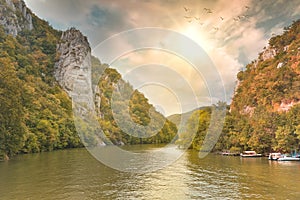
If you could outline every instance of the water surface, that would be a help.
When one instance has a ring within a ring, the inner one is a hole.
[[[212,154],[203,159],[199,159],[196,151],[187,151],[179,160],[165,168],[151,173],[139,174],[122,172],[109,168],[93,158],[85,149],[74,149],[54,152],[18,156],[7,162],[0,162],[0,199],[71,199],[146,199],[222,199],[300,199],[300,162],[272,162],[264,158],[250,158],[228,157]],[[135,151],[155,150],[155,146],[136,146],[127,148]]]

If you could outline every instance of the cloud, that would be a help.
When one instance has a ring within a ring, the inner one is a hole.
[[[28,6],[39,16],[47,20],[58,29],[65,29],[71,26],[75,26],[87,35],[93,49],[107,38],[124,31],[136,28],[151,27],[158,27],[179,32],[195,41],[204,49],[216,67],[223,81],[215,82],[219,89],[223,83],[228,96],[226,100],[229,104],[236,82],[236,73],[248,63],[255,59],[264,46],[268,44],[268,39],[274,34],[280,34],[285,26],[289,25],[300,17],[300,4],[298,0],[285,1],[281,0],[264,1],[256,0],[235,0],[231,1],[223,0],[215,0],[211,1],[199,0],[168,1],[160,0],[131,0],[125,1],[103,0],[68,0],[60,1],[56,0],[44,1],[25,0]],[[167,56],[161,52],[142,52],[127,56],[122,55],[113,67],[117,68],[124,76],[136,65],[143,63],[151,62],[155,59],[160,60],[160,64],[171,67],[177,73],[186,79],[201,94],[197,95],[203,99],[210,99],[209,95],[205,93],[201,78],[197,77],[189,65],[171,56]],[[136,36],[121,38],[114,43],[109,50],[96,54],[100,59],[109,57],[108,53],[115,54],[121,49],[131,50],[140,45],[142,41]],[[172,78],[168,78],[166,71],[159,72],[148,69],[131,77],[130,82],[136,86],[141,80],[154,80],[158,77],[172,82]],[[158,99],[162,100],[160,105],[167,105],[166,114],[175,112],[179,107],[172,109],[168,92],[155,93],[155,87],[144,90],[150,100],[158,104]],[[164,40],[157,35],[149,34],[148,42],[157,42],[163,49],[167,42],[179,45],[174,41]],[[180,89],[181,83],[173,80],[173,87],[184,94],[184,89]],[[182,48],[197,56],[196,52],[183,45]],[[210,9],[212,13],[208,13],[204,8]],[[216,81],[212,78],[211,82]],[[188,8],[187,12],[184,8]]]

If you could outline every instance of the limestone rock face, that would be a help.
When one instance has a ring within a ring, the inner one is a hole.
[[[97,140],[97,144],[101,146],[105,145],[104,140],[105,140],[105,136],[99,126],[95,115],[97,111],[95,113],[95,98],[92,86],[91,72],[92,68],[91,59],[91,50],[87,38],[78,30],[72,28],[62,33],[60,42],[57,46],[57,52],[59,55],[59,60],[55,64],[54,76],[63,89],[65,90],[72,99],[73,111],[75,115],[75,119],[79,117],[85,121],[87,127],[89,127],[90,132],[97,135],[92,136]],[[81,126],[76,126],[77,131],[85,146],[91,146],[91,140],[86,140],[86,130],[81,128]],[[97,104],[101,103],[96,101]]]
[[[91,103],[88,96],[91,95],[92,90],[91,81],[91,51],[90,46],[86,37],[82,35],[82,33],[74,28],[72,28],[62,33],[61,42],[57,46],[57,51],[59,55],[59,59],[57,63],[56,61],[54,75],[57,81],[68,94],[70,97],[80,99],[87,102]]]
[[[21,31],[25,29],[30,30],[34,29],[33,28],[32,18],[31,11],[26,7],[25,3],[21,0],[1,0],[0,13],[0,25],[2,25],[3,26],[6,33],[15,36]]]

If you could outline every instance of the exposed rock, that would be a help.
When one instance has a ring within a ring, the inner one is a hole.
[[[256,68],[258,64],[259,63],[257,59],[255,59],[253,63],[253,67]]]
[[[8,0],[2,0],[3,5],[0,8],[0,25],[2,25],[7,34],[11,34],[11,35],[15,36],[21,31],[25,29],[30,30],[34,29],[33,28],[32,18],[31,11],[26,7],[25,3],[21,0],[14,0],[16,1]]]
[[[290,110],[293,106],[300,103],[300,101],[291,101],[289,102],[280,102],[282,103],[278,106],[280,107],[275,107],[276,111],[279,112],[286,112]]]
[[[263,61],[274,58],[277,54],[276,49],[270,47],[266,49],[265,50],[262,54],[262,56],[261,56]]]
[[[75,29],[76,28],[72,28],[62,33],[60,44],[57,45],[57,52],[59,55],[59,60],[55,64],[54,76],[63,89],[65,90],[72,99],[74,112],[78,118],[78,116],[86,121],[90,131],[97,133],[99,137],[95,137],[99,146],[102,146],[106,144],[101,139],[105,140],[105,136],[103,134],[101,130],[99,130],[97,125],[98,121],[91,114],[97,114],[97,110],[95,113],[95,103],[100,106],[100,95],[99,88],[95,88],[95,91],[93,92],[92,86],[91,71],[92,67],[91,60],[91,49],[87,39],[80,31]],[[82,139],[84,144],[89,146],[90,145],[88,141],[86,143],[84,136],[84,130],[79,128],[77,130]],[[97,95],[93,96],[94,92]]]
[[[57,51],[60,56],[59,61],[55,64],[55,68],[54,75],[56,79],[63,88],[68,94],[71,97],[78,94],[78,98],[84,98],[84,96],[89,95],[92,90],[91,81],[91,50],[87,38],[78,30],[72,28],[62,33],[61,42],[57,46]]]
[[[281,61],[279,64],[278,62],[277,69],[278,69],[282,67],[283,65],[283,63]]]
[[[9,8],[10,7],[14,12],[16,8],[15,7],[12,1],[10,0],[5,0],[5,2]]]
[[[246,106],[245,106],[242,112],[242,114],[249,114],[251,117],[253,115],[255,108],[256,107]]]

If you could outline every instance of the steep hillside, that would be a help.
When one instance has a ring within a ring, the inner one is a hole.
[[[74,124],[72,118],[71,102],[65,91],[63,91],[56,81],[53,75],[56,58],[56,46],[62,33],[53,29],[44,21],[35,16],[25,5],[23,1],[18,1],[2,0],[0,11],[1,20],[0,33],[0,61],[1,65],[0,76],[0,159],[5,159],[17,153],[27,153],[45,151],[82,146],[79,138],[76,133]]]
[[[260,54],[258,59],[246,66],[246,70],[239,72],[237,76],[239,83],[231,105],[232,110],[238,110],[244,113],[250,113],[259,105],[266,107],[270,111],[279,111],[277,112],[287,111],[294,105],[300,103],[300,43],[300,22],[296,21],[291,27],[286,28],[284,35],[274,37],[270,39],[268,47]]]
[[[148,99],[141,93],[137,90],[134,90],[130,84],[121,79],[121,75],[114,69],[106,68],[104,73],[101,77],[98,86],[99,90],[101,105],[98,109],[99,111],[100,123],[107,137],[109,137],[112,142],[116,144],[164,143],[169,143],[177,133],[176,125],[171,122],[158,112],[155,109],[152,105],[148,103]],[[132,124],[127,123],[132,120]]]
[[[300,21],[296,21],[291,26],[286,28],[283,34],[274,37],[269,40],[269,44],[259,56],[258,59],[247,65],[245,70],[238,73],[238,85],[231,104],[230,112],[227,117],[224,133],[222,137],[218,148],[240,150],[253,149],[262,152],[279,151],[288,152],[299,149],[300,129],[300,32]]]
[[[87,100],[91,104],[95,104],[99,115],[99,121],[107,137],[115,144],[156,143],[169,142],[176,133],[177,129],[173,124],[167,121],[157,136],[143,139],[129,136],[119,129],[113,118],[110,108],[111,97],[112,91],[120,87],[128,87],[129,94],[134,94],[127,102],[120,101],[123,106],[129,101],[130,109],[130,115],[133,121],[141,125],[147,125],[150,121],[147,110],[154,110],[153,106],[149,104],[147,99],[140,93],[136,91],[127,83],[122,80],[120,74],[95,58],[91,56],[90,48],[87,38],[82,35],[80,31],[72,28],[64,32],[53,29],[47,22],[40,19],[27,8],[22,0],[0,0],[0,124],[0,160],[6,159],[18,153],[28,153],[67,148],[82,147],[82,142],[76,132],[73,117],[71,97],[86,98],[78,89],[73,87],[78,81],[85,84],[95,92],[96,98]],[[165,117],[154,111],[154,121],[165,121]],[[98,142],[93,135],[87,132],[87,138],[97,144]],[[105,74],[99,83],[95,81],[105,69]],[[149,126],[144,135],[148,137],[153,127]],[[138,136],[133,130],[133,135]]]
[[[57,50],[59,57],[56,63],[54,73],[57,80],[62,87],[74,101],[83,102],[88,107],[80,106],[81,117],[84,117],[86,111],[96,109],[100,126],[107,138],[101,138],[102,142],[106,143],[110,141],[114,144],[161,143],[170,142],[177,132],[176,126],[171,123],[155,110],[155,109],[141,93],[136,90],[128,83],[124,81],[119,73],[114,69],[109,68],[107,64],[101,64],[99,60],[91,56],[91,50],[87,38],[83,36],[81,32],[72,28],[62,34]],[[88,135],[84,134],[82,138],[87,139],[89,145],[97,145],[97,141],[92,134]],[[132,120],[133,124],[127,123]],[[119,97],[115,100],[113,97]]]

